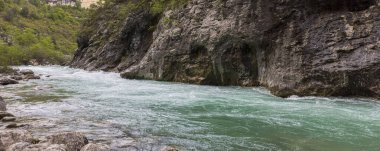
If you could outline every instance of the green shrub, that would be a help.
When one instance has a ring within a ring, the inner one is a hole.
[[[5,15],[4,18],[5,20],[10,22],[14,20],[15,17],[16,19],[17,15],[17,9],[15,8],[11,8],[13,9],[8,10]]]
[[[0,11],[0,33],[4,38],[0,38],[0,66],[9,65],[15,65],[26,64],[30,62],[30,60],[36,60],[40,63],[48,63],[61,64],[69,62],[76,48],[76,39],[81,23],[87,15],[87,10],[75,7],[63,6],[50,6],[45,3],[44,0],[0,0],[0,8],[2,3],[4,11]]]

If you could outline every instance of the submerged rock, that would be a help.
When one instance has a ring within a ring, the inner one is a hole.
[[[11,79],[18,80],[18,81],[23,79],[23,77],[18,75],[14,75],[10,77]]]
[[[6,127],[4,128],[10,129],[14,129],[20,127],[20,126],[15,123],[13,123],[6,125]]]
[[[32,70],[28,69],[24,69],[18,72],[24,75],[34,75],[34,72]]]
[[[0,77],[0,85],[7,85],[14,84],[18,84],[18,80],[17,82],[16,80],[5,77]]]
[[[74,132],[65,132],[67,133],[62,133],[54,135],[48,137],[48,142],[51,144],[64,144],[67,146],[67,150],[70,151],[79,151],[83,147],[89,143],[87,138],[82,133]]]
[[[0,111],[0,119],[3,119],[5,117],[14,117],[14,115],[10,113],[2,111]]]
[[[16,118],[14,117],[4,117],[2,120],[2,122],[12,122],[16,120]]]
[[[38,144],[32,144],[27,146],[20,151],[70,151],[66,145],[64,144],[53,144],[45,143],[42,143]],[[16,151],[15,149],[14,151]]]
[[[7,110],[6,105],[6,103],[0,95],[0,111],[6,111]]]
[[[24,76],[23,79],[28,80],[40,79],[40,76],[39,76],[32,74],[28,74]]]

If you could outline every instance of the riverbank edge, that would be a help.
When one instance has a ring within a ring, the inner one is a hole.
[[[129,143],[123,144],[122,149],[116,149],[112,148],[110,144],[100,143],[96,143],[96,141],[91,141],[86,137],[84,133],[77,132],[73,131],[65,131],[54,133],[50,135],[36,138],[28,129],[31,125],[25,124],[19,124],[17,120],[19,118],[10,113],[7,110],[7,104],[5,99],[0,95],[0,151],[62,151],[105,151],[130,150],[134,150],[139,149],[132,145],[138,141],[134,140],[129,140]],[[17,84],[23,84],[19,81],[40,80],[42,76],[48,77],[49,79],[50,75],[36,75],[32,70],[20,70],[16,68],[1,67],[0,74],[0,86],[12,85]],[[179,149],[169,146],[164,146],[156,151],[179,151]]]

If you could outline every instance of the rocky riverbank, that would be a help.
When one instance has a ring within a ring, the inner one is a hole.
[[[27,120],[23,117],[16,117],[14,113],[10,113],[7,104],[10,100],[7,98],[2,98],[0,95],[0,151],[121,151],[144,150],[138,142],[137,140],[129,137],[118,138],[114,140],[101,141],[94,139],[90,140],[85,133],[63,130],[60,132],[51,132],[45,133],[42,135],[35,132],[34,129],[42,129],[45,131],[49,131],[49,129],[39,127],[41,123],[51,122],[52,121]],[[16,84],[22,84],[26,83],[25,81],[42,79],[42,77],[47,78],[51,76],[47,75],[36,75],[33,71],[29,70],[8,69],[6,70],[2,70],[0,78],[2,82],[0,86]],[[163,151],[178,151],[178,149],[166,146],[158,147],[150,150]]]
[[[5,85],[18,84],[20,80],[21,81],[25,81],[39,79],[41,78],[40,75],[35,75],[33,71],[29,70],[21,70],[5,67],[0,67],[0,85]]]

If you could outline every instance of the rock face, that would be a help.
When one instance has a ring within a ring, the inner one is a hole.
[[[292,95],[343,96],[364,96],[380,98],[380,3],[376,0],[270,0],[189,0],[187,5],[171,10],[167,10],[160,14],[151,13],[148,9],[138,9],[127,15],[122,16],[124,2],[100,10],[97,17],[90,21],[93,31],[83,31],[78,39],[79,46],[71,66],[92,70],[118,71],[125,78],[161,80],[201,84],[221,85],[264,86],[270,89],[273,94],[284,97]],[[115,22],[116,18],[122,22]]]

